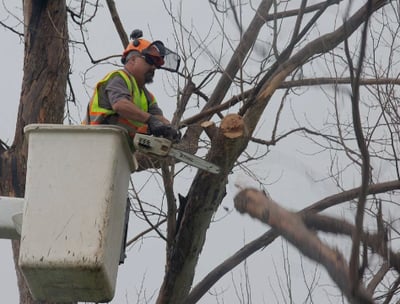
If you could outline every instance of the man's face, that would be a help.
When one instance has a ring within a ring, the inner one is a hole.
[[[144,73],[144,78],[145,84],[152,83],[153,81],[153,80],[155,73],[155,67],[153,66],[147,65],[150,67],[148,71]]]
[[[145,83],[151,83],[153,80],[155,69],[158,68],[164,64],[164,59],[161,57],[157,55],[152,55],[148,53],[149,54],[142,55],[141,57],[146,63],[148,65],[151,67],[151,71],[150,69],[146,74],[145,72]]]
[[[140,78],[145,84],[152,83],[154,78],[155,72],[156,67],[155,66],[148,63],[143,56],[139,55],[135,56],[130,59],[129,69],[132,74],[139,80],[138,78]]]

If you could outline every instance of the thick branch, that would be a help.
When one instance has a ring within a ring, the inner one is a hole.
[[[192,290],[184,302],[186,304],[196,303],[218,280],[246,259],[255,252],[271,244],[279,235],[273,228],[243,247],[222,263],[216,267],[199,282]],[[300,213],[312,212],[317,213],[334,206],[353,199],[357,197],[359,193],[359,188],[355,188],[325,198],[312,204],[299,212]],[[370,185],[368,189],[369,195],[377,194],[400,189],[400,181],[398,180],[378,184]]]
[[[280,89],[287,88],[309,86],[331,85],[350,84],[352,80],[348,77],[339,78],[319,77],[314,78],[308,78],[297,80],[292,80],[283,82],[278,88]],[[376,85],[400,85],[400,78],[391,78],[381,77],[383,78],[359,79],[359,85],[367,86]]]
[[[163,161],[161,164],[162,174],[165,191],[167,202],[167,258],[168,260],[168,255],[172,246],[176,231],[176,213],[177,211],[176,202],[173,189],[173,172],[170,171],[167,162]]]
[[[246,213],[268,225],[275,229],[278,233],[284,237],[306,256],[323,265],[326,269],[333,280],[347,297],[351,303],[373,303],[371,296],[367,294],[366,290],[361,287],[356,291],[352,290],[347,264],[340,252],[332,249],[319,240],[316,234],[306,228],[299,215],[288,211],[281,207],[262,192],[254,189],[247,189],[238,193],[234,199],[236,209],[241,213]]]
[[[225,186],[227,182],[227,172],[229,172],[237,158],[236,152],[237,146],[242,147],[245,140],[246,129],[240,116],[233,114],[225,117],[215,135],[212,139],[212,145],[215,149],[210,150],[207,159],[211,160],[219,165],[221,169],[221,174],[213,174],[203,171],[198,172],[190,188],[189,192],[186,196],[187,200],[185,209],[180,226],[175,239],[175,246],[171,252],[171,256],[167,263],[166,272],[160,292],[156,303],[182,303],[190,290],[200,252],[204,245],[207,230],[214,214],[225,195]]]
[[[199,121],[216,113],[230,108],[240,102],[246,101],[253,93],[254,89],[250,89],[238,95],[233,96],[223,103],[203,111],[184,120],[180,122],[180,128],[190,125]],[[351,83],[351,79],[349,77],[339,78],[318,77],[314,78],[306,78],[297,80],[293,80],[285,81],[280,84],[277,89],[285,89],[297,87],[311,86],[332,85],[346,85]],[[400,85],[400,78],[387,78],[381,77],[383,78],[360,79],[359,84],[364,86],[381,85]]]
[[[107,5],[109,9],[112,19],[122,43],[124,49],[125,48],[126,48],[129,43],[129,40],[127,35],[124,29],[115,5],[115,1],[113,0],[107,0]]]
[[[351,237],[355,234],[356,229],[354,225],[344,220],[341,220],[324,215],[319,215],[311,213],[302,213],[301,215],[306,226],[312,229],[330,233],[341,234]],[[400,254],[387,247],[387,236],[380,233],[373,234],[362,231],[360,234],[360,240],[371,249],[371,251],[380,255],[384,260],[388,259],[387,268],[391,267],[397,271],[400,275]]]
[[[366,21],[367,17],[367,5],[364,5],[345,22],[341,27],[334,31],[318,38],[309,43],[286,61],[281,64],[272,75],[267,75],[260,84],[261,88],[251,106],[251,108],[244,117],[246,124],[249,128],[250,133],[252,133],[256,126],[261,116],[271,97],[280,86],[289,74],[293,72],[298,67],[302,65],[308,60],[314,56],[331,50],[346,39]],[[388,3],[384,0],[372,0],[372,13]]]
[[[269,0],[262,0],[255,14],[253,19],[250,23],[247,29],[243,35],[238,46],[237,47],[227,66],[217,84],[207,104],[205,109],[216,106],[216,105],[220,104],[222,100],[225,96],[233,80],[239,69],[242,65],[247,54],[253,45],[257,38],[259,32],[261,28],[265,23],[265,21],[273,1]]]

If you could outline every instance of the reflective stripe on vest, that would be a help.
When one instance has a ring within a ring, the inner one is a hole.
[[[101,88],[107,85],[109,80],[117,74],[123,78],[132,97],[132,102],[142,110],[146,112],[148,111],[148,106],[156,102],[154,97],[147,91],[143,90],[140,92],[135,79],[122,70],[118,70],[109,73],[101,80],[96,84],[96,88],[93,96],[89,104],[87,116],[85,124],[95,125],[104,124],[109,124],[109,123],[118,125],[127,129],[130,135],[133,136],[136,132],[147,133],[147,124],[132,120],[120,117],[114,110],[101,107],[99,103],[99,96]],[[111,122],[106,120],[112,118]]]

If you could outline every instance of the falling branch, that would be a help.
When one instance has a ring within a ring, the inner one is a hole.
[[[201,280],[191,291],[187,298],[185,299],[184,304],[196,303],[218,280],[255,252],[271,244],[279,235],[275,229],[271,229],[254,240],[250,242],[236,252],[216,267]],[[298,212],[302,217],[304,214],[317,213],[329,208],[354,199],[359,196],[360,188],[355,188],[326,197],[312,204]],[[400,180],[394,180],[388,182],[377,184],[370,184],[368,191],[369,195],[373,195],[390,191],[400,190]],[[391,262],[400,260],[400,254],[390,253],[389,257]],[[400,261],[398,267],[400,270]],[[393,267],[397,267],[395,264]]]
[[[298,214],[288,211],[280,206],[262,192],[254,189],[246,189],[239,192],[234,199],[236,209],[241,213],[246,213],[264,223],[269,225],[296,247],[300,251],[306,256],[324,266],[333,280],[346,296],[351,303],[374,303],[371,297],[364,288],[360,286],[356,291],[351,289],[350,278],[347,264],[344,258],[340,252],[331,248],[322,242],[320,240],[315,233],[308,229]]]

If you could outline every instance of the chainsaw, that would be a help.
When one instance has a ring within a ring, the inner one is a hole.
[[[133,141],[135,149],[140,152],[153,155],[159,157],[165,157],[170,156],[192,166],[206,171],[212,173],[216,174],[220,173],[220,168],[214,164],[207,161],[195,155],[190,154],[186,152],[174,148],[174,144],[169,140],[165,138],[152,136],[139,133],[136,133]]]

